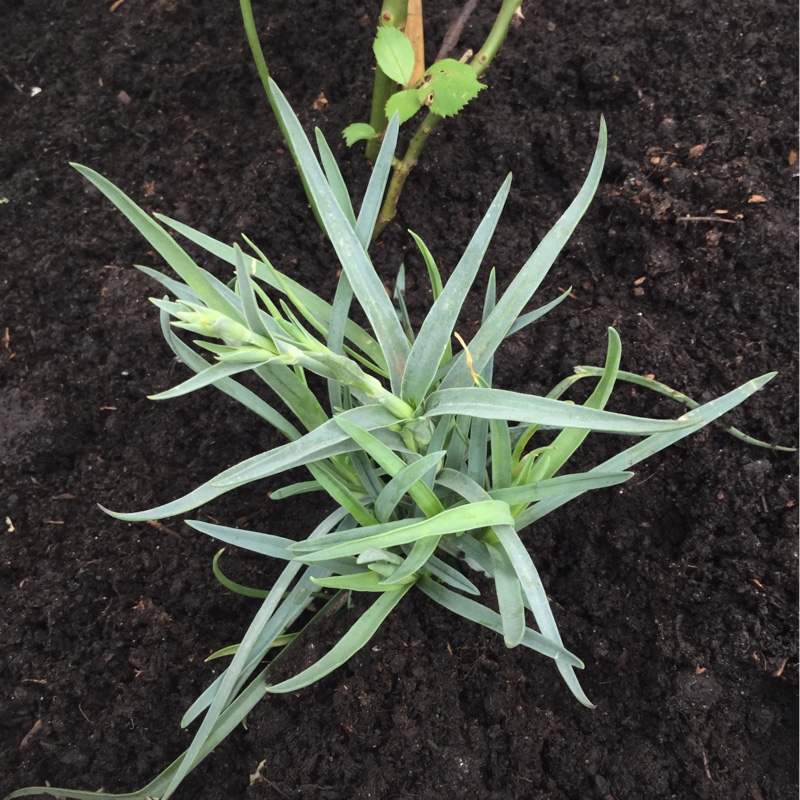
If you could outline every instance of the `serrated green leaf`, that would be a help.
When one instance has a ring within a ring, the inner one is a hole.
[[[419,97],[417,90],[411,89],[396,92],[387,102],[385,109],[387,117],[391,118],[397,112],[401,124],[405,122],[416,114],[422,106],[422,102]]]
[[[429,106],[431,111],[443,117],[454,116],[471,100],[486,86],[479,82],[472,68],[468,65],[453,59],[445,59],[433,65],[426,71],[422,85],[417,91],[418,102]]]
[[[342,134],[348,147],[352,147],[356,143],[363,140],[369,140],[377,138],[378,134],[368,123],[353,123],[345,128]]]
[[[377,63],[381,70],[390,78],[396,82],[403,85],[407,84],[413,72],[415,60],[413,46],[408,39],[399,29],[388,26],[379,28],[373,47]]]

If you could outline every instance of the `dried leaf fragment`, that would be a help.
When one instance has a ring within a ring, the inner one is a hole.
[[[709,143],[701,143],[703,144],[698,144],[691,147],[688,152],[688,156],[693,159],[701,156],[707,147]]]

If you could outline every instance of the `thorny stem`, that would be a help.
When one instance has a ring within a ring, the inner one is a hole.
[[[391,180],[373,232],[374,241],[394,218],[396,214],[397,203],[408,176],[418,162],[419,155],[442,120],[441,116],[428,112],[409,143],[405,154],[394,167]],[[480,50],[470,63],[478,78],[488,69],[506,38],[508,31],[521,4],[521,0],[504,0],[490,32]]]

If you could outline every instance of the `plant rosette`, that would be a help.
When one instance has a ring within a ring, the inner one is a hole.
[[[605,365],[579,367],[543,397],[492,388],[493,364],[501,343],[557,307],[569,291],[531,311],[524,310],[579,222],[599,185],[606,149],[606,129],[602,120],[597,147],[583,187],[498,298],[493,270],[489,276],[480,328],[467,343],[456,332],[457,319],[482,263],[510,189],[510,176],[504,181],[448,280],[444,281],[426,244],[413,235],[427,268],[433,303],[418,329],[413,328],[399,291],[394,306],[371,262],[368,247],[391,169],[399,122],[396,113],[388,127],[358,215],[329,146],[317,130],[318,159],[296,116],[274,82],[269,88],[279,120],[320,220],[340,263],[341,273],[333,301],[326,301],[276,269],[251,241],[231,247],[168,217],[151,218],[110,182],[87,167],[75,167],[121,210],[173,270],[177,278],[140,266],[175,299],[156,299],[167,344],[195,375],[153,399],[166,399],[214,385],[286,436],[287,443],[230,467],[185,496],[161,506],[134,513],[107,512],[122,520],[145,521],[183,515],[230,490],[303,466],[311,479],[272,491],[273,500],[304,493],[325,492],[337,506],[304,540],[194,520],[186,524],[218,541],[287,562],[283,571],[268,593],[247,589],[227,580],[214,557],[214,574],[229,588],[263,600],[241,643],[214,654],[233,657],[227,667],[186,712],[181,725],[201,721],[189,748],[147,786],[123,799],[170,798],[188,773],[269,693],[296,692],[332,672],[368,643],[381,624],[410,590],[418,591],[461,618],[499,633],[508,647],[523,646],[552,660],[570,692],[586,707],[592,706],[576,677],[584,663],[565,646],[528,546],[528,527],[576,497],[629,480],[634,465],[718,419],[762,387],[775,373],[763,375],[702,406],[658,382],[621,371],[621,341],[610,328]],[[272,671],[316,621],[340,609],[351,592],[363,592],[373,601],[326,654],[294,676],[274,683]],[[688,410],[676,419],[653,419],[606,411],[608,400],[619,382],[634,383],[682,403]],[[636,442],[585,472],[567,472],[566,466],[591,433],[636,436]],[[233,269],[229,285],[196,264],[171,235],[174,231]],[[9,798],[39,794],[87,800],[111,794],[32,786],[12,793]],[[281,401],[283,411],[234,379],[249,371]],[[582,405],[562,398],[576,381],[597,381]],[[473,579],[486,575],[494,584],[494,597],[483,598]],[[322,377],[327,390],[322,398],[309,387],[308,373]],[[176,328],[199,336],[194,348],[175,333]],[[309,621],[309,604],[322,596],[324,604]],[[361,326],[351,312],[356,302],[369,325]]]

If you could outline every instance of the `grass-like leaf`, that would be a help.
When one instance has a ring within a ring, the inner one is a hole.
[[[448,345],[458,316],[483,259],[510,190],[511,180],[510,175],[501,187],[480,224],[452,275],[436,300],[429,314],[422,325],[409,355],[402,384],[401,396],[416,405],[423,400],[432,384]]]
[[[412,584],[407,584],[395,590],[384,592],[373,604],[343,636],[329,652],[313,665],[292,678],[266,688],[269,693],[287,693],[296,691],[310,685],[342,665],[367,644],[384,620],[410,589]]]

